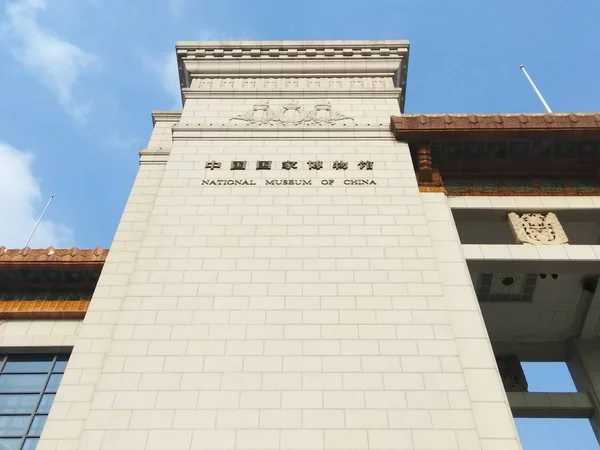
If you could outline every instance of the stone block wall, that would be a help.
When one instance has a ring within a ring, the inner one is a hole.
[[[86,394],[75,400],[63,385],[56,398],[60,413],[52,411],[39,450],[340,449],[488,450],[521,448],[494,360],[445,198],[420,195],[407,145],[395,141],[388,129],[389,115],[398,113],[400,92],[397,81],[403,43],[389,56],[373,58],[373,67],[393,67],[387,72],[370,70],[370,52],[357,63],[345,54],[339,89],[324,82],[306,89],[309,79],[324,77],[323,71],[300,65],[301,85],[287,84],[287,77],[275,76],[269,61],[263,74],[248,70],[256,86],[244,85],[242,73],[230,86],[203,91],[201,75],[191,83],[180,121],[171,128],[171,144],[163,163],[143,164],[67,371],[88,370]],[[277,91],[255,87],[273,77],[277,78]],[[380,94],[373,78],[388,79],[387,92]],[[353,94],[352,78],[360,76],[367,81]],[[230,170],[233,161],[246,162],[246,170]],[[256,170],[257,161],[271,161],[271,169]],[[204,64],[196,61],[185,65],[192,72]]]

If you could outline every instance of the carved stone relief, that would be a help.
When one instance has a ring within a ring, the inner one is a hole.
[[[194,82],[193,87],[203,89],[222,90],[251,88],[255,89],[274,90],[296,89],[307,90],[320,90],[324,89],[335,90],[374,89],[374,90],[394,88],[394,83],[391,77],[335,77],[322,78],[317,78],[203,78]]]
[[[521,244],[544,245],[559,245],[568,243],[568,239],[556,215],[550,212],[546,213],[519,213],[511,212],[508,216],[511,230],[516,239],[517,243]]]
[[[339,121],[350,120],[354,120],[351,118],[333,110],[331,104],[324,102],[315,104],[312,108],[306,108],[305,106],[299,105],[297,101],[293,101],[278,107],[273,107],[267,102],[261,102],[254,104],[251,110],[230,119],[230,120],[247,122],[248,124],[265,125],[296,125],[300,124],[311,125],[333,124]]]

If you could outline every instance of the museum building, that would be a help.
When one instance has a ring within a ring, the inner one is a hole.
[[[404,114],[409,48],[408,41],[269,41],[261,42],[181,42],[176,45],[183,110],[154,112],[150,143],[139,154],[140,167],[111,246],[107,249],[0,249],[0,450],[521,450],[513,418],[589,418],[596,435],[600,437],[600,292],[600,114]],[[521,362],[566,361],[578,392],[529,392]]]

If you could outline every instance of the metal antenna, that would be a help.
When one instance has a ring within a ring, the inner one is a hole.
[[[552,113],[552,111],[533,81],[526,70],[524,65],[520,65],[520,69],[522,70],[526,77],[529,82],[533,88],[536,94],[544,106],[544,107],[548,113]]]
[[[34,227],[30,235],[25,244],[25,247],[27,247],[36,230],[44,215],[54,197],[54,195],[52,195],[49,200]]]

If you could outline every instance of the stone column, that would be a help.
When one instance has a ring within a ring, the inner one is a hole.
[[[469,408],[473,411],[481,444],[483,449],[520,449],[521,447],[508,400],[496,361],[479,304],[462,250],[453,216],[445,195],[440,193],[421,193],[426,220],[432,243],[433,253],[437,267],[437,275],[443,288],[443,298],[434,299],[438,309],[443,309],[448,318],[447,335],[454,340],[457,350],[456,367],[463,375],[469,403]]]
[[[579,340],[570,340],[568,343],[571,354],[569,361],[567,363],[568,367],[578,392],[584,392],[588,393],[594,409],[594,414],[590,422],[597,438],[600,443],[600,417],[599,413],[600,409],[600,342],[596,340],[583,341]]]

